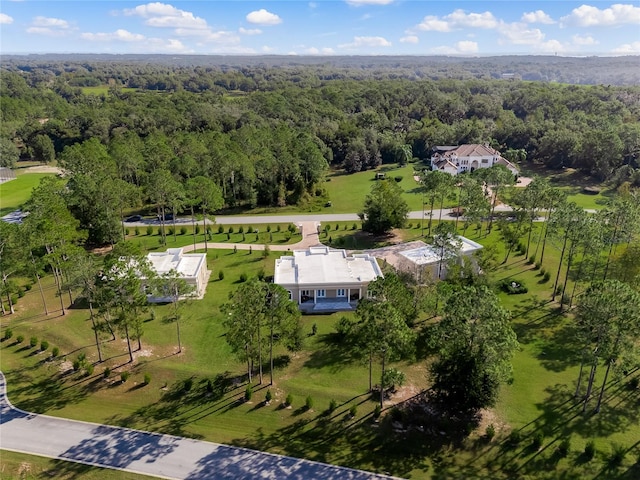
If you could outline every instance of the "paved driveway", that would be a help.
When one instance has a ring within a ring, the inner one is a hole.
[[[325,480],[336,479],[359,480],[392,478],[362,471],[294,458],[184,438],[71,420],[24,412],[12,406],[6,396],[5,376],[0,371],[0,448],[30,454],[172,479],[321,479]]]

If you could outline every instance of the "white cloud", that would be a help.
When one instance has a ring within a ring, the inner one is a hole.
[[[143,35],[139,34],[135,34],[123,29],[119,29],[114,32],[110,33],[82,33],[81,38],[91,41],[113,41],[134,42],[138,42],[143,41],[147,38]]]
[[[640,41],[636,41],[629,44],[624,44],[619,46],[612,50],[612,53],[624,55],[636,55],[640,54]]]
[[[240,27],[238,31],[240,34],[252,36],[250,35],[258,35],[262,33],[262,30],[258,29],[246,29],[242,27]]]
[[[137,6],[132,9],[125,9],[124,14],[128,16],[140,16],[146,19],[145,24],[152,27],[171,28],[179,28],[204,29],[208,28],[207,23],[203,18],[197,17],[191,12],[185,11],[177,8],[171,5],[157,2]]]
[[[573,45],[579,46],[583,46],[594,45],[600,43],[591,36],[572,35],[572,41]]]
[[[534,28],[535,29],[529,28],[526,24],[518,23],[513,23],[509,24],[501,24],[499,31],[501,37],[497,42],[502,45],[506,44],[521,45],[534,45],[539,44],[545,40],[545,34],[540,29]]]
[[[364,47],[388,47],[392,45],[390,42],[383,37],[377,36],[358,36],[354,38],[352,43],[339,45],[340,48],[347,49],[352,49]]]
[[[536,11],[524,13],[521,19],[522,22],[528,23],[532,23],[551,24],[555,23],[553,19],[546,13],[542,10],[536,10]]]
[[[246,17],[246,19],[249,23],[268,26],[275,25],[282,23],[282,19],[277,15],[268,11],[265,9],[261,9],[259,10],[250,12]]]
[[[271,53],[276,50],[272,47],[265,45],[261,48],[261,50],[262,52],[267,53]]]
[[[583,27],[596,26],[612,26],[624,24],[640,24],[640,6],[635,6],[631,4],[615,4],[605,9],[600,9],[596,7],[588,5],[583,5],[575,9],[568,15],[561,18],[563,24]]]
[[[347,4],[357,7],[361,6],[370,5],[387,5],[393,3],[394,0],[345,0]]]
[[[413,35],[410,35],[400,38],[400,42],[403,43],[408,43],[415,44],[419,43],[419,39],[417,36]]]
[[[478,43],[471,41],[459,41],[454,44],[454,46],[440,46],[432,48],[431,51],[432,53],[448,55],[466,55],[476,53],[478,52]]]
[[[335,51],[331,48],[326,47],[319,49],[314,47],[310,47],[305,50],[304,53],[308,55],[331,55],[335,54]]]
[[[10,16],[6,14],[2,13],[0,13],[0,24],[9,24],[13,23],[14,19]]]
[[[425,16],[421,23],[416,26],[417,30],[428,31],[448,32],[465,28],[473,28],[490,29],[495,28],[500,24],[491,12],[487,11],[482,13],[467,13],[461,9],[457,9],[451,13],[442,17],[434,16]]]
[[[40,16],[36,16],[32,22],[32,26],[36,27],[53,28],[58,28],[65,29],[69,28],[69,24],[67,21],[60,19]]]
[[[30,26],[26,29],[27,33],[34,34],[56,37],[66,36],[71,30],[69,22],[65,20],[51,17],[37,16],[33,20]]]

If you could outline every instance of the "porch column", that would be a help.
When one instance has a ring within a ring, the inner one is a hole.
[[[351,302],[350,288],[348,288],[347,291],[347,296],[348,302]]]
[[[317,289],[314,288],[313,293],[314,291],[314,304],[318,303],[316,301],[317,293]]]
[[[302,291],[300,288],[298,291],[298,298],[299,296],[298,301],[299,305],[303,304],[302,303]]]
[[[357,289],[359,290],[358,299],[359,301],[362,297],[362,292],[361,288]]]

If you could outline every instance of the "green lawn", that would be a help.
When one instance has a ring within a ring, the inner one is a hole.
[[[51,312],[47,318],[42,313],[42,302],[35,286],[19,299],[15,316],[2,317],[2,327],[12,326],[15,338],[1,343],[0,362],[7,377],[10,399],[21,408],[55,415],[128,426],[256,448],[412,478],[637,478],[636,460],[640,443],[640,419],[637,394],[627,389],[628,378],[612,380],[607,388],[606,402],[600,415],[592,415],[593,401],[585,415],[572,397],[579,365],[572,343],[569,316],[559,314],[549,301],[560,250],[551,242],[547,247],[542,267],[553,274],[549,282],[543,282],[539,271],[515,253],[491,275],[494,280],[509,278],[525,284],[530,289],[527,295],[500,295],[506,307],[510,309],[522,348],[514,358],[513,382],[503,387],[499,402],[476,433],[458,443],[415,431],[394,434],[386,422],[378,426],[370,420],[375,403],[367,394],[367,368],[365,363],[350,361],[332,333],[340,314],[303,317],[304,349],[294,354],[278,347],[273,404],[263,406],[266,387],[256,386],[250,403],[240,402],[246,386],[244,366],[234,359],[224,339],[220,306],[239,283],[241,275],[273,274],[275,252],[266,260],[260,252],[217,250],[208,252],[209,268],[213,271],[205,299],[184,304],[181,325],[183,353],[176,356],[176,326],[165,322],[170,306],[154,306],[145,316],[142,350],[133,365],[127,365],[126,346],[121,339],[103,342],[107,362],[96,366],[93,375],[63,374],[64,360],[70,361],[83,351],[91,361],[97,360],[86,309],[73,309],[64,317],[56,316],[59,306],[50,277],[45,278],[45,298]],[[409,377],[402,398],[407,398],[428,386],[426,360],[420,359],[396,365]],[[65,357],[53,360],[13,341],[21,333],[27,340],[34,335],[60,348]],[[471,226],[466,236],[484,245],[498,244],[498,262],[505,258],[497,227],[489,236]],[[611,470],[606,463],[613,441],[629,449],[622,467]],[[571,436],[572,451],[565,460],[553,455],[559,440]],[[594,461],[586,462],[580,453],[588,439],[595,439],[598,452]],[[356,237],[345,221],[326,235],[334,239]],[[206,394],[206,379],[215,381],[230,380],[230,388]],[[511,430],[522,430],[523,441],[517,446],[508,446],[506,438]],[[486,423],[493,423],[498,433],[492,443],[482,440]],[[534,451],[530,446],[533,434],[543,432],[542,449]],[[422,231],[414,226],[399,233],[407,239],[419,238]],[[295,398],[291,409],[280,408],[281,400],[290,392]],[[313,412],[301,409],[308,394],[314,399]],[[118,372],[129,368],[132,377],[122,385]],[[340,405],[331,415],[325,412],[332,398]],[[345,414],[353,404],[357,405],[357,416],[350,420]],[[101,377],[106,365],[114,369],[108,380]],[[183,380],[193,378],[193,387],[186,392]],[[143,375],[151,374],[151,384],[142,386]],[[310,335],[314,323],[319,330],[315,336]],[[603,379],[601,370],[596,377],[596,386]],[[532,252],[537,244],[537,233],[533,235]],[[224,271],[224,280],[218,280],[219,271]]]
[[[0,216],[8,214],[21,206],[30,198],[31,192],[39,183],[41,178],[54,174],[40,173],[26,173],[22,174],[18,171],[17,179],[0,184]]]
[[[98,86],[81,87],[82,93],[86,95],[107,95],[109,91],[109,85],[101,85]],[[125,87],[120,87],[120,91],[124,92],[131,91],[135,91],[138,89]]]
[[[140,480],[155,478],[126,472],[99,468],[83,464],[63,461],[2,450],[0,450],[1,474],[3,480],[48,479],[55,478],[61,480]]]

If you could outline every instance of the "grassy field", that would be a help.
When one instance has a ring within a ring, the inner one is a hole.
[[[638,413],[638,393],[628,389],[628,378],[613,378],[607,387],[606,402],[600,415],[592,415],[593,402],[585,415],[572,396],[579,367],[570,329],[570,317],[557,311],[557,305],[550,302],[553,279],[544,282],[540,271],[515,254],[491,274],[494,280],[510,278],[529,287],[528,295],[501,295],[504,305],[513,312],[514,325],[522,347],[515,357],[513,382],[503,387],[498,405],[485,413],[483,424],[467,438],[456,440],[415,431],[395,432],[386,421],[376,425],[370,417],[376,402],[367,393],[367,365],[350,359],[332,334],[340,314],[303,317],[304,348],[295,354],[278,347],[273,402],[268,407],[262,404],[267,387],[256,385],[251,402],[242,402],[247,380],[243,366],[234,359],[224,339],[220,307],[240,281],[240,275],[273,274],[275,252],[267,260],[258,252],[210,250],[207,261],[213,273],[204,300],[186,303],[181,324],[183,353],[177,354],[175,325],[165,322],[170,306],[155,306],[145,315],[142,346],[133,365],[128,364],[124,340],[104,338],[105,364],[97,364],[91,376],[66,371],[81,351],[93,362],[97,360],[86,309],[72,309],[65,317],[59,316],[59,304],[51,278],[45,278],[45,298],[51,314],[42,314],[42,301],[35,287],[18,300],[16,315],[2,317],[2,326],[14,329],[14,339],[2,342],[0,361],[7,378],[10,399],[24,409],[60,416],[121,425],[250,447],[417,479],[436,478],[638,478],[638,466],[633,467],[640,449],[640,417]],[[408,376],[407,384],[391,402],[403,402],[428,387],[427,360],[420,358],[396,365]],[[484,245],[497,244],[500,262],[504,255],[497,228],[489,235],[470,227],[466,236]],[[62,352],[55,360],[24,345],[32,335],[46,340]],[[547,249],[542,268],[555,274],[560,251],[552,242]],[[612,442],[625,447],[627,456],[620,467],[613,468],[608,461]],[[356,238],[358,234],[341,223],[320,239]],[[560,439],[571,437],[571,451],[567,458],[559,458],[555,452]],[[586,441],[594,439],[598,454],[588,462],[581,453]],[[497,437],[488,443],[482,436],[488,423],[495,425]],[[397,233],[407,239],[420,238],[421,229],[414,227]],[[523,432],[519,445],[510,445],[506,438],[513,429]],[[292,409],[282,408],[281,403],[288,393],[294,396]],[[312,411],[302,408],[308,394],[315,400]],[[531,447],[536,432],[543,432],[540,448]],[[339,403],[337,410],[329,414],[326,409],[333,398]],[[128,381],[122,384],[119,375],[124,369],[132,373]],[[356,404],[357,416],[351,419],[346,412]],[[21,333],[27,340],[21,345],[13,340]],[[102,376],[107,365],[113,370],[108,379]],[[207,394],[206,381],[210,379],[215,387]],[[149,385],[142,384],[145,373],[152,377]],[[417,328],[432,321],[426,316]],[[192,379],[192,388],[186,389],[186,379]],[[317,325],[317,335],[311,335],[313,323]],[[224,271],[224,280],[218,280],[218,272]],[[599,371],[596,385],[603,379]]]
[[[0,450],[0,478],[5,480],[48,479],[55,478],[61,480],[147,480],[156,477],[151,477],[125,472],[99,468],[87,465],[28,455],[4,450]]]
[[[109,85],[102,85],[100,86],[81,87],[82,93],[86,95],[107,95],[109,91]],[[120,91],[124,92],[131,91],[135,91],[138,89],[125,87],[120,87]]]
[[[30,198],[31,192],[39,183],[41,178],[52,175],[45,173],[22,173],[18,170],[18,174],[16,179],[0,184],[0,216],[3,216],[15,210],[25,203]]]

